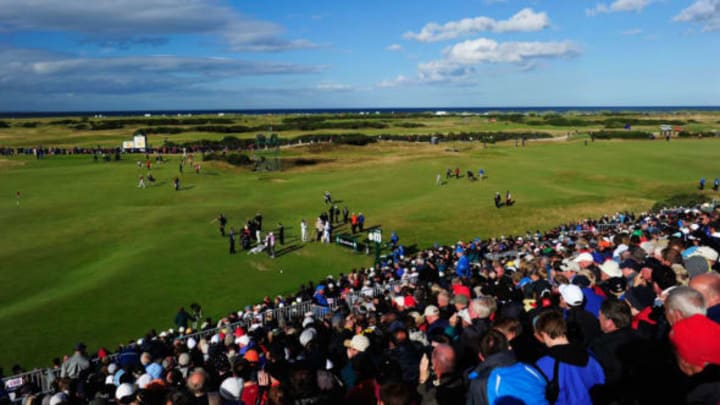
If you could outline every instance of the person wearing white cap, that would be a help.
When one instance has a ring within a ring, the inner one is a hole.
[[[300,334],[299,339],[300,344],[304,347],[306,347],[309,343],[315,339],[317,333],[315,329],[313,328],[307,328]]]
[[[140,390],[145,389],[146,386],[151,382],[152,378],[151,374],[146,373],[142,375],[136,380],[136,384]]]
[[[711,267],[717,262],[718,258],[718,252],[714,249],[710,247],[706,246],[700,246],[689,256],[700,256],[706,259]]]
[[[580,269],[584,269],[589,267],[594,263],[594,259],[591,253],[585,252],[581,253],[576,257],[572,260],[575,262],[579,265]]]
[[[601,279],[603,282],[611,278],[620,277],[624,277],[618,263],[613,260],[608,260],[599,266]]]
[[[116,390],[115,394],[115,398],[120,402],[125,403],[129,403],[134,398],[135,390],[135,385],[128,383],[121,383]]]
[[[233,377],[229,377],[224,380],[221,384],[219,390],[220,397],[224,400],[223,402],[225,405],[230,404],[235,404],[240,403],[243,390],[244,386],[244,380],[241,378]]]
[[[428,305],[424,311],[424,316],[428,326],[427,327],[426,334],[429,340],[431,336],[439,334],[444,334],[445,329],[449,326],[449,322],[446,320],[440,317],[440,311],[438,307],[434,305]]]
[[[368,348],[370,346],[370,342],[368,338],[362,335],[356,335],[350,340],[346,340],[345,345],[347,349],[347,356],[349,360],[360,354],[365,352]]]
[[[566,320],[568,327],[568,339],[573,343],[577,343],[587,347],[593,339],[601,334],[601,331],[598,319],[591,313],[584,309],[584,296],[580,287],[572,284],[566,284],[559,287],[560,297],[560,307],[566,311]]]

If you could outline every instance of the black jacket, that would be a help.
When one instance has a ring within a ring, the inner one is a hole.
[[[591,313],[585,310],[581,307],[572,307],[567,312],[566,320],[567,324],[567,335],[570,342],[580,344],[584,347],[588,347],[593,340],[601,335],[601,331],[598,319]]]
[[[421,405],[450,405],[465,404],[466,390],[464,382],[461,376],[457,374],[450,374],[442,377],[436,386],[430,379],[426,383],[418,385],[417,392],[422,398]]]

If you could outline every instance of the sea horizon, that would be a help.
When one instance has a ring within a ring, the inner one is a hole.
[[[720,106],[543,106],[525,107],[521,106],[511,107],[377,107],[355,108],[268,108],[246,109],[194,109],[100,110],[92,111],[88,110],[58,111],[0,111],[0,118],[33,118],[73,116],[88,117],[100,116],[107,117],[130,116],[146,116],[210,115],[225,114],[256,115],[318,114],[353,114],[434,113],[439,112],[480,114],[496,112],[503,113],[554,112],[566,113],[571,112],[589,113],[598,112],[638,112],[657,113],[683,111],[720,111]]]

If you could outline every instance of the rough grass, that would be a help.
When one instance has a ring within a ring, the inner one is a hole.
[[[153,170],[159,184],[140,191],[136,187],[138,175],[145,172],[135,166],[135,156],[121,162],[95,163],[87,156],[0,160],[0,286],[0,323],[10,326],[0,330],[0,365],[7,368],[18,362],[27,367],[46,365],[51,358],[69,352],[75,342],[83,339],[91,347],[116,345],[140,336],[150,328],[169,328],[178,306],[199,301],[213,318],[257,301],[265,295],[289,292],[306,280],[369,265],[372,259],[332,245],[298,243],[300,218],[311,222],[323,210],[322,195],[326,189],[351,210],[365,213],[368,225],[381,225],[386,232],[397,230],[403,243],[424,246],[478,236],[483,238],[538,229],[625,209],[643,210],[669,195],[693,190],[700,175],[710,179],[720,174],[716,153],[720,141],[710,140],[597,142],[586,147],[580,142],[529,143],[528,147],[463,145],[461,152],[445,152],[446,145],[383,143],[362,147],[345,146],[288,148],[282,155],[327,161],[278,173],[256,173],[219,162],[203,162],[201,175],[186,172],[182,177],[183,191],[173,192],[171,179],[177,174],[178,156]],[[227,244],[211,221],[222,211],[236,228],[259,210],[264,214],[266,229],[284,223],[288,247],[295,249],[273,261],[266,256],[227,255]],[[444,174],[447,167],[475,171],[484,167],[489,179],[470,183],[465,177],[435,186],[435,174]],[[491,196],[509,189],[518,203],[511,208],[495,209]],[[16,207],[15,191],[22,191],[21,208]]]

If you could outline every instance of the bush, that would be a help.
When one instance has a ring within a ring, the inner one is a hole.
[[[248,165],[252,164],[252,161],[249,156],[243,154],[237,153],[234,153],[227,155],[226,160],[229,163],[236,166],[241,166]]]
[[[363,146],[377,141],[376,137],[374,137],[359,133],[353,134],[331,134],[303,135],[293,139],[304,143],[315,142],[331,142],[337,144],[343,144],[359,146]]]
[[[222,161],[226,162],[235,166],[248,166],[253,163],[249,156],[243,154],[237,153],[226,154],[222,153],[216,153],[208,153],[203,156],[203,161]]]
[[[181,133],[187,131],[187,129],[180,127],[172,127],[160,126],[158,127],[151,127],[143,128],[139,129],[145,133],[158,134],[176,134]]]
[[[591,132],[591,136],[597,139],[654,139],[654,136],[650,133],[642,131],[598,131],[594,132]]]
[[[717,136],[717,134],[713,132],[708,131],[702,132],[696,132],[682,131],[678,133],[678,137],[683,138],[689,138],[700,137],[698,138],[712,137]]]
[[[8,123],[4,121],[0,121],[0,128],[10,128],[10,124],[8,124]]]

